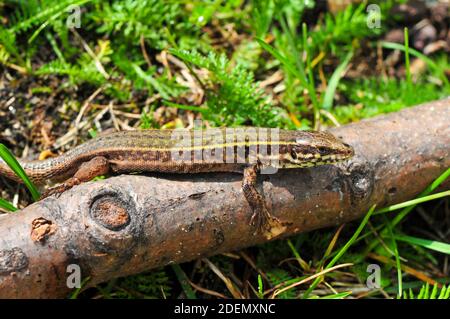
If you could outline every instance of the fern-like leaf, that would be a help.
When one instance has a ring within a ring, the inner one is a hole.
[[[283,110],[273,105],[269,96],[267,96],[255,81],[253,73],[245,68],[242,64],[238,63],[233,67],[225,54],[217,55],[211,51],[206,57],[195,51],[171,50],[171,53],[182,59],[186,62],[197,67],[206,69],[210,71],[206,104],[210,111],[207,119],[214,122],[218,125],[226,125],[228,126],[254,124],[252,125],[271,127],[287,125],[287,118]]]
[[[450,299],[450,286],[445,286],[445,285],[439,290],[437,284],[434,285],[430,293],[430,286],[427,282],[425,285],[421,286],[420,290],[417,295],[415,295],[411,288],[407,291],[404,291],[403,295],[403,299]]]

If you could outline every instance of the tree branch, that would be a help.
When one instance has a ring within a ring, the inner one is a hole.
[[[267,241],[266,237],[253,235],[254,231],[249,222],[252,212],[241,191],[241,176],[232,174],[205,174],[201,175],[159,175],[147,176],[125,175],[80,185],[64,193],[59,198],[52,197],[33,204],[17,213],[0,215],[0,297],[64,297],[71,291],[66,284],[68,264],[80,265],[83,278],[90,276],[90,286],[113,278],[138,273],[163,265],[182,262],[227,251],[235,250]],[[270,210],[282,221],[289,225],[281,237],[347,222],[362,217],[374,203],[381,207],[413,198],[450,166],[450,127],[447,122],[450,117],[450,98],[330,130],[355,148],[356,154],[352,160],[335,166],[325,166],[309,169],[285,170],[273,175],[261,175],[260,182]],[[442,188],[449,188],[448,181]]]

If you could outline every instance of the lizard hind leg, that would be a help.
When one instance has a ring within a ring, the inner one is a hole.
[[[285,231],[286,227],[275,217],[271,214],[267,208],[264,197],[263,195],[259,193],[256,187],[257,181],[257,176],[259,170],[257,164],[244,168],[244,175],[242,185],[243,193],[253,212],[250,223],[256,227],[255,236],[258,232],[264,234],[266,238],[270,239],[279,235]]]
[[[54,187],[48,189],[41,195],[41,199],[45,198],[52,195],[59,195],[65,191],[70,189],[74,186],[91,180],[93,178],[102,175],[107,174],[110,166],[108,161],[109,160],[102,156],[96,156],[90,160],[81,164],[78,169],[73,176],[68,179],[61,184]]]

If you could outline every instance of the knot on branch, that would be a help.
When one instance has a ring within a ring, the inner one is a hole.
[[[349,185],[351,205],[354,206],[363,206],[370,200],[374,187],[374,171],[370,164],[366,162],[359,163],[355,161],[350,164],[346,170],[346,172],[349,176],[350,185]]]
[[[101,225],[105,227],[110,230],[117,231],[126,227],[129,223],[131,218],[127,210],[131,204],[124,203],[121,198],[116,196],[104,195],[96,199],[93,203],[90,210],[90,216]]]
[[[137,202],[132,198],[131,194],[111,185],[106,184],[89,194],[85,202],[80,209],[82,214],[86,214],[84,221],[90,245],[92,250],[102,253],[111,253],[120,250],[126,250],[131,251],[134,246],[142,241],[142,229],[145,217],[141,208],[137,207]]]
[[[6,275],[10,274],[26,269],[28,265],[28,259],[26,255],[23,250],[17,247],[15,247],[9,250],[0,250],[0,275]]]

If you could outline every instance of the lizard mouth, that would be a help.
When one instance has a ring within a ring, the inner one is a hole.
[[[297,156],[294,158],[293,154],[285,154],[282,159],[281,164],[280,162],[282,168],[301,168],[318,166],[323,165],[335,164],[346,160],[350,158],[354,155],[353,149],[349,147],[347,152],[338,153],[334,154],[326,154],[322,155],[318,153],[314,154],[308,154],[301,156]]]

